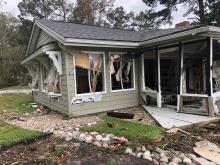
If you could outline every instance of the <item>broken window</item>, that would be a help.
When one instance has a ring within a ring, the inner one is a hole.
[[[56,67],[53,65],[51,60],[49,60],[48,67],[49,68],[47,68],[43,66],[42,67],[42,90],[45,92],[53,93],[58,94],[62,93],[61,92],[60,76],[58,72],[57,71]]]
[[[48,85],[47,77],[48,73],[48,69],[46,67],[42,66],[41,69],[42,83],[42,91],[47,92],[48,92],[47,83]]]
[[[132,56],[118,53],[114,53],[116,54],[110,54],[110,68],[111,82],[112,90],[118,90],[133,89],[134,87],[134,60]]]
[[[104,90],[104,54],[102,53],[94,52],[90,53],[86,52],[78,52],[74,54],[75,59],[75,63],[76,79],[76,86],[77,94],[93,93],[98,92],[103,92]]]
[[[32,89],[37,90],[39,89],[39,83],[38,74],[38,70],[36,68],[32,67],[31,70],[32,68],[32,75],[33,73],[32,78]]]

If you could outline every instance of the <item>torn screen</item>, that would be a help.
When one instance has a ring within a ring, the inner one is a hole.
[[[99,53],[92,53],[78,52],[74,54],[75,59],[76,81],[77,90],[77,94],[89,93],[102,92],[104,89],[103,76],[104,78],[103,59],[103,54]]]
[[[134,84],[133,69],[133,57],[128,55],[117,54],[114,54],[110,55],[110,64],[109,62],[111,78],[112,90],[118,90],[129,89],[134,88]]]

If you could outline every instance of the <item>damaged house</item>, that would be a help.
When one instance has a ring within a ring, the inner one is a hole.
[[[144,31],[133,31],[107,28],[46,20],[35,20],[27,51],[26,56],[22,63],[28,70],[32,78],[33,99],[37,102],[57,111],[64,113],[70,116],[78,116],[134,106],[144,103],[151,106],[164,107],[173,107],[179,112],[202,114],[212,116],[219,113],[218,102],[220,98],[220,28],[212,26],[194,26],[178,27],[171,29],[151,29]]]

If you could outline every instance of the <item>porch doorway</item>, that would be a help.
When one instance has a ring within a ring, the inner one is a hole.
[[[179,48],[177,47],[172,47],[168,48],[160,49],[156,50],[146,51],[143,58],[144,64],[143,70],[144,74],[144,89],[143,89],[147,96],[146,97],[146,101],[148,105],[162,107],[167,106],[176,108],[177,104],[178,83],[179,79],[178,77],[179,73],[178,67],[179,55]]]

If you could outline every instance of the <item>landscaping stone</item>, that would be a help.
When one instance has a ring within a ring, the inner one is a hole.
[[[138,158],[139,156],[139,158],[144,154],[140,152],[136,154]]]
[[[181,159],[177,157],[173,158],[172,162],[177,164],[182,163],[182,159]]]
[[[186,158],[185,154],[181,153],[179,156],[180,159],[184,160]]]
[[[86,137],[86,134],[85,133],[81,133],[79,136],[79,140],[82,141],[84,141]]]
[[[77,131],[81,130],[79,128],[75,128],[76,132]]]
[[[174,162],[170,162],[169,165],[178,165],[178,164]]]
[[[102,147],[107,148],[109,148],[109,145],[105,143],[103,143]]]
[[[102,143],[101,143],[97,141],[93,143],[95,145],[99,147],[102,147]]]
[[[167,157],[166,156],[162,156],[164,157],[161,157],[160,162],[164,162],[168,163],[169,162]]]
[[[143,152],[147,151],[146,147],[144,146],[142,146],[141,149]]]
[[[127,147],[125,151],[125,153],[130,154],[132,155],[133,153],[132,149]]]
[[[96,140],[101,141],[102,141],[103,137],[100,135],[96,135],[95,139],[96,137]]]
[[[183,159],[183,163],[187,164],[191,164],[192,162],[192,160],[186,157],[186,158]]]
[[[87,136],[86,138],[85,136],[85,141],[88,143],[92,143],[92,141],[93,137],[91,136]]]
[[[193,159],[198,158],[193,154],[188,154],[187,157],[193,160]]]
[[[139,152],[142,150],[140,146],[138,146],[137,148],[136,146],[136,151]]]
[[[159,162],[155,159],[151,160],[153,161],[154,165],[159,165]]]
[[[165,154],[167,152],[159,148],[155,148],[157,149],[155,151],[160,154],[163,154],[161,153]]]

